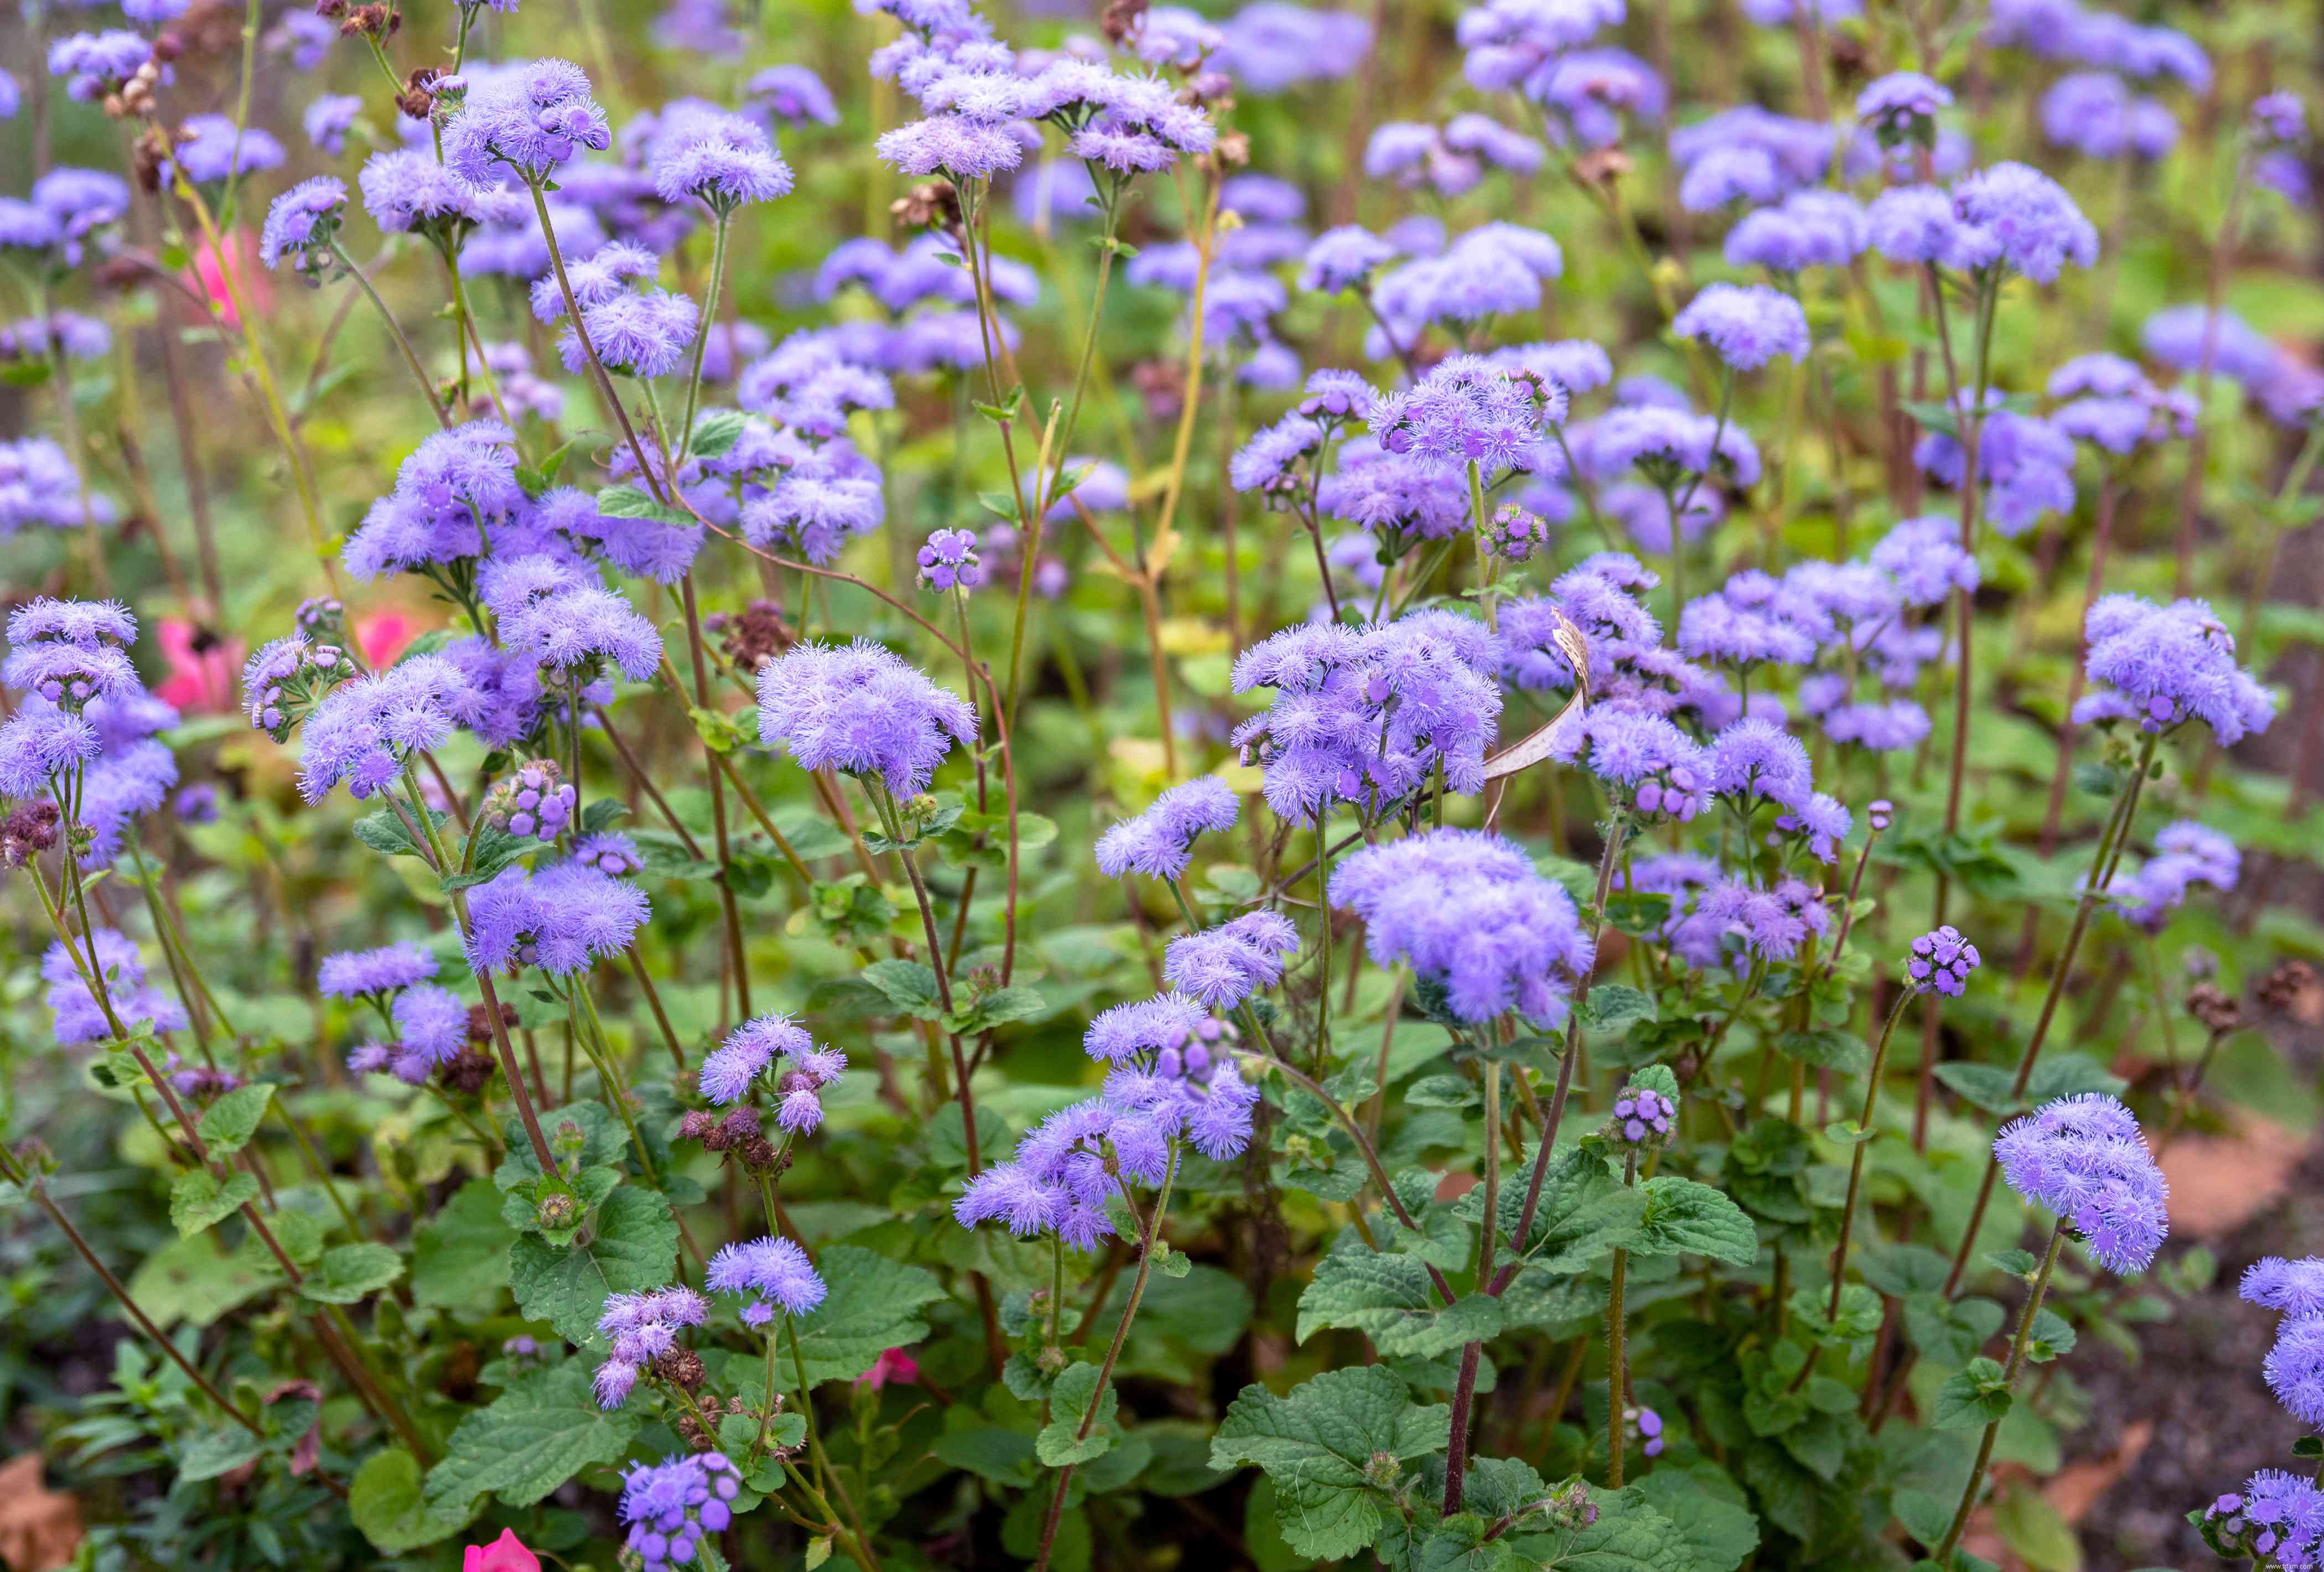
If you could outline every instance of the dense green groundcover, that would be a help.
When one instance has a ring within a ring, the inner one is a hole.
[[[0,767],[5,1438],[61,1494],[0,1503],[0,1557],[95,1568],[1228,1567],[1701,1572],[2086,1565],[2045,1480],[2095,1450],[2077,1345],[2126,1357],[2220,1270],[2202,1244],[2163,1243],[2152,1151],[2319,1112],[2290,1039],[2316,1017],[2317,693],[2311,493],[2324,315],[2299,99],[2315,89],[2314,22],[2289,6],[1753,0],[1401,0],[1353,10],[802,0],[142,4],[23,5],[0,23],[0,262],[29,317],[1,347],[0,566],[8,602],[119,600],[135,634],[14,622]],[[2163,1556],[2316,1566],[2309,1485],[2220,1478]],[[2271,1451],[2313,1477],[2324,1304],[2253,1291],[2255,1321],[2286,1309]],[[2040,1161],[1992,1159],[2000,1126],[2042,1108]]]

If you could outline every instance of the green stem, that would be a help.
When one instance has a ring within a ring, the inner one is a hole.
[[[1831,1290],[1827,1320],[1837,1322],[1845,1266],[1850,1242],[1853,1216],[1857,1207],[1867,1151],[1872,1141],[1876,1101],[1888,1049],[1895,1028],[1915,993],[1910,986],[1902,988],[1885,1022],[1868,1073],[1865,1103],[1851,1164],[1849,1181],[1831,1268]]]
[[[402,358],[419,384],[440,428],[448,430],[452,423],[410,342],[361,266],[359,266],[335,238],[330,245],[330,252],[352,278],[376,311],[401,352]]]
[[[1612,1258],[1608,1327],[1609,1371],[1609,1489],[1619,1490],[1622,1486],[1627,1447],[1625,1442],[1625,1414],[1627,1386],[1625,1340],[1626,1326],[1625,1293],[1628,1251],[1617,1248]],[[1634,1151],[1626,1160],[1625,1188],[1636,1185],[1637,1158]]]
[[[2065,1236],[2066,1218],[2059,1217],[2015,1335],[2004,1374],[2005,1393],[2013,1383],[2024,1364],[2034,1321],[2040,1310]],[[1987,1425],[1959,1507],[1933,1559],[1939,1567],[1950,1567],[1952,1553],[1966,1530],[1987,1472],[2003,1416],[1997,1416]]]
[[[732,209],[716,210],[708,291],[701,319],[703,328],[697,333],[690,372],[678,450],[681,456],[688,451],[697,408],[707,341],[717,321],[716,315],[724,276]]]

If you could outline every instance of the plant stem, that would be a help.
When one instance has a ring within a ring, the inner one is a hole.
[[[1621,1489],[1626,1458],[1625,1412],[1627,1395],[1625,1290],[1628,1253],[1626,1249],[1616,1249],[1612,1258],[1607,1329],[1609,1361],[1609,1489]],[[1636,1184],[1637,1157],[1634,1151],[1626,1158],[1624,1184],[1627,1189]]]
[[[362,269],[334,238],[329,249],[377,312],[411,372],[440,428],[448,430],[452,423],[412,346],[392,313]]]
[[[528,179],[524,183],[530,193],[567,317],[594,375],[595,382],[611,414],[615,418],[632,451],[642,483],[656,500],[667,504],[669,500],[659,476],[650,460],[593,342],[570,283],[540,183]]]
[[[2061,1216],[2054,1226],[2046,1251],[2015,1334],[2004,1374],[2004,1392],[2013,1383],[2024,1364],[2034,1322],[2041,1308],[2065,1235],[2066,1219]],[[1952,1553],[1965,1532],[1990,1460],[2002,1417],[1997,1415],[1987,1424],[1960,1503],[1933,1559],[1940,1567],[1950,1567]]]
[[[1866,1095],[1831,1268],[1831,1289],[1827,1320],[1838,1320],[1845,1267],[1868,1148],[1872,1143],[1874,1114],[1878,1089],[1892,1035],[1914,991],[1904,986],[1884,1023],[1867,1075]]]
[[[731,221],[731,208],[715,211],[712,257],[706,300],[701,316],[702,326],[696,339],[676,456],[681,459],[689,450],[698,403],[707,341],[717,322],[717,309],[724,282]]]

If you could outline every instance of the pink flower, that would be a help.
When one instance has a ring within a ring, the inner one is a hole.
[[[899,1347],[887,1349],[878,1358],[871,1369],[856,1378],[855,1384],[876,1391],[881,1389],[890,1381],[909,1384],[917,1383],[919,1378],[919,1368],[916,1360],[907,1350]]]
[[[364,662],[374,670],[384,670],[410,645],[421,631],[415,620],[404,612],[390,609],[354,621],[355,639]]]
[[[272,286],[265,271],[257,265],[255,244],[247,231],[237,228],[224,236],[223,257],[206,239],[194,254],[186,281],[194,292],[214,304],[225,326],[239,328],[240,320],[228,283],[229,273],[244,302],[262,319],[272,310]]]
[[[487,1546],[470,1545],[465,1549],[462,1572],[541,1572],[541,1564],[537,1556],[522,1544],[512,1530],[504,1529],[498,1539]]]
[[[158,641],[171,669],[169,676],[154,689],[157,696],[186,713],[225,712],[236,708],[236,682],[245,649],[241,641],[223,641],[183,619],[163,618],[159,624]]]

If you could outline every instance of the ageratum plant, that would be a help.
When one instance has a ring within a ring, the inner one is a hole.
[[[2217,1497],[2121,1549],[2109,1512],[2070,1521],[2043,1481],[2116,1441],[2092,1412],[2171,1407],[2172,1362],[2122,1363],[2214,1287],[2212,1251],[2172,1236],[2170,1173],[2312,1106],[2317,810],[2311,481],[2324,431],[2311,291],[2285,260],[2314,245],[2304,38],[2211,8],[2005,0],[1979,8],[1548,0],[1346,9],[874,0],[632,7],[127,0],[0,21],[0,261],[25,316],[1,330],[0,865],[11,1564],[106,1568],[1289,1568],[1618,1572],[2081,1566],[2081,1552],[2324,1567],[2323,1438],[2220,1417],[2155,1454],[2230,1457]],[[2280,1317],[2250,1395],[2324,1428],[2324,1262],[2245,1263],[2240,1299]]]

